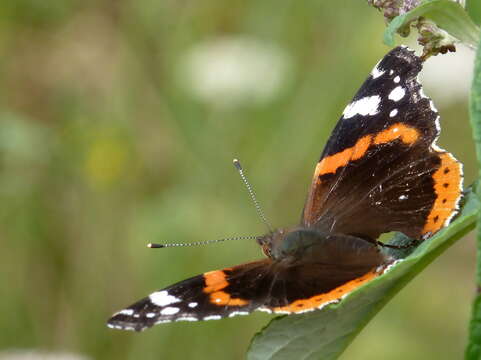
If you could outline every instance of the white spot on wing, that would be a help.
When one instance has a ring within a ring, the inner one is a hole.
[[[403,261],[403,259],[399,259],[386,266],[386,267],[382,273],[383,274],[384,274],[391,270],[394,266]]]
[[[180,317],[175,320],[176,321],[198,321],[198,319],[194,317]]]
[[[408,199],[408,196],[403,194],[404,195],[400,195],[398,199],[400,200],[404,200]]]
[[[343,113],[344,118],[350,118],[358,114],[363,116],[370,115],[376,115],[379,111],[378,107],[382,99],[377,95],[365,97],[358,100],[354,101],[348,105],[345,109]]]
[[[160,291],[152,293],[149,297],[153,304],[154,304],[161,307],[180,302],[182,300],[178,298],[169,294],[166,290],[162,290],[164,291]]]
[[[179,308],[175,307],[167,307],[163,309],[162,309],[160,313],[162,315],[173,315],[179,312],[180,310]]]
[[[392,80],[396,83],[399,83],[400,82],[400,78],[401,77],[397,76]]]
[[[394,70],[390,70],[389,75],[392,75],[394,72]]]
[[[381,76],[386,72],[381,70],[379,68],[379,62],[378,62],[371,72],[372,78],[375,79]]]
[[[204,320],[217,320],[221,319],[221,316],[219,315],[209,315],[211,316],[207,316],[202,319]]]
[[[398,110],[397,109],[393,109],[390,113],[389,116],[392,117],[396,116],[398,114]]]
[[[148,318],[152,318],[156,316],[156,314],[152,312],[150,312],[146,314],[147,319]]]
[[[292,312],[291,311],[279,310],[275,310],[274,313],[279,314],[292,314]],[[261,311],[263,311],[262,309]]]
[[[191,308],[193,308],[197,307],[198,303],[196,302],[191,302],[187,305]]]
[[[333,300],[325,303],[323,303],[317,307],[317,309],[321,309],[330,304],[334,303],[338,303],[340,301],[338,300]],[[348,294],[345,294],[341,299],[345,297]]]
[[[127,327],[121,325],[117,325],[108,323],[107,325],[109,328],[123,330],[133,330],[133,328]]]
[[[431,146],[432,149],[438,152],[445,152],[445,150],[437,145],[436,143],[433,143]]]
[[[424,92],[423,88],[422,87],[419,89],[419,93],[421,97],[422,98],[428,98],[428,97]],[[417,80],[419,80],[418,77]]]
[[[122,311],[118,312],[118,314],[130,316],[133,315],[134,311],[135,310],[129,309],[123,309],[125,310],[120,310]]]
[[[402,99],[405,95],[405,89],[400,86],[398,86],[392,90],[388,96],[389,99],[397,102],[398,101]]]
[[[230,312],[229,317],[232,317],[240,315],[247,315],[250,313],[243,311],[235,311],[231,313]]]
[[[260,307],[256,310],[263,312],[270,313],[272,313],[272,310],[264,307]]]

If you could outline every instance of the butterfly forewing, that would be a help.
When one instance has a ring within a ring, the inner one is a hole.
[[[116,314],[109,320],[108,325],[113,328],[140,331],[159,323],[178,321],[212,320],[230,316],[248,314],[261,305],[267,296],[272,280],[271,263],[269,259],[240,265],[230,268],[208,272],[183,281],[161,290],[155,292]]]
[[[377,64],[352,101],[345,109],[328,142],[316,167],[307,201],[303,213],[302,221],[305,226],[315,226],[328,231],[349,234],[361,234],[374,239],[384,232],[400,231],[411,237],[419,238],[431,235],[447,224],[456,212],[461,193],[462,179],[461,165],[452,155],[437,147],[435,142],[439,134],[439,116],[431,101],[423,92],[417,78],[422,66],[422,60],[406,47],[398,47],[391,51]]]

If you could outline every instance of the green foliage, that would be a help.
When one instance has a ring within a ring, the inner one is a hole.
[[[473,20],[477,25],[481,25],[481,2],[478,0],[467,0],[466,3],[466,9],[468,13]]]
[[[468,341],[469,341],[466,351],[465,358],[467,360],[479,360],[481,355],[481,297],[478,293],[473,303],[472,316],[470,321],[469,328],[470,332]],[[478,290],[479,288],[479,282],[478,284]]]
[[[384,36],[384,42],[390,46],[394,46],[394,35],[402,28],[408,26],[414,20],[421,16],[431,20],[440,28],[444,30],[459,40],[471,46],[477,46],[479,38],[479,29],[473,22],[462,6],[450,0],[427,0],[417,7],[410,11],[393,19],[385,31]]]
[[[379,310],[401,289],[430,263],[458,239],[473,229],[480,209],[480,203],[476,193],[470,191],[466,198],[466,203],[460,216],[447,228],[421,244],[409,255],[383,275],[371,281],[349,295],[339,303],[331,305],[322,310],[311,313],[276,318],[261,332],[253,339],[248,356],[249,360],[287,360],[297,357],[310,360],[321,359],[325,360],[338,358],[353,339]],[[392,242],[397,243],[408,240],[399,233]],[[398,250],[391,250],[390,255],[398,257]]]
[[[476,298],[473,304],[472,315],[470,326],[469,343],[466,352],[466,359],[471,360],[476,360],[481,358],[481,227],[478,225],[481,224],[481,214],[478,220],[477,239],[477,276],[476,278],[477,292]],[[481,166],[481,46],[478,48],[475,63],[473,80],[470,98],[470,118],[478,161]]]

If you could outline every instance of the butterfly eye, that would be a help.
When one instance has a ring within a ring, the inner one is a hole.
[[[263,244],[262,246],[262,250],[265,256],[269,257],[267,258],[272,258],[272,255],[270,246],[267,244]]]

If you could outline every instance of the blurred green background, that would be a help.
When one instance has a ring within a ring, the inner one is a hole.
[[[382,15],[361,1],[239,1],[135,0],[72,1],[9,0],[0,2],[0,232],[0,355],[5,360],[14,349],[74,353],[93,359],[242,359],[251,337],[272,317],[262,313],[222,321],[164,324],[140,334],[110,330],[104,325],[108,316],[157,289],[199,273],[259,258],[261,254],[257,244],[247,241],[184,249],[148,250],[147,242],[188,242],[237,235],[258,235],[265,231],[230,160],[239,156],[271,221],[278,227],[297,223],[315,164],[335,121],[376,62],[389,50],[381,41],[384,26]],[[342,359],[454,359],[462,356],[474,286],[474,247],[472,237],[463,238],[417,278],[374,319],[344,354]],[[443,128],[441,143],[465,163],[467,185],[473,180],[476,169],[467,116],[467,91],[473,56],[466,50],[426,62],[424,84],[441,111]]]

